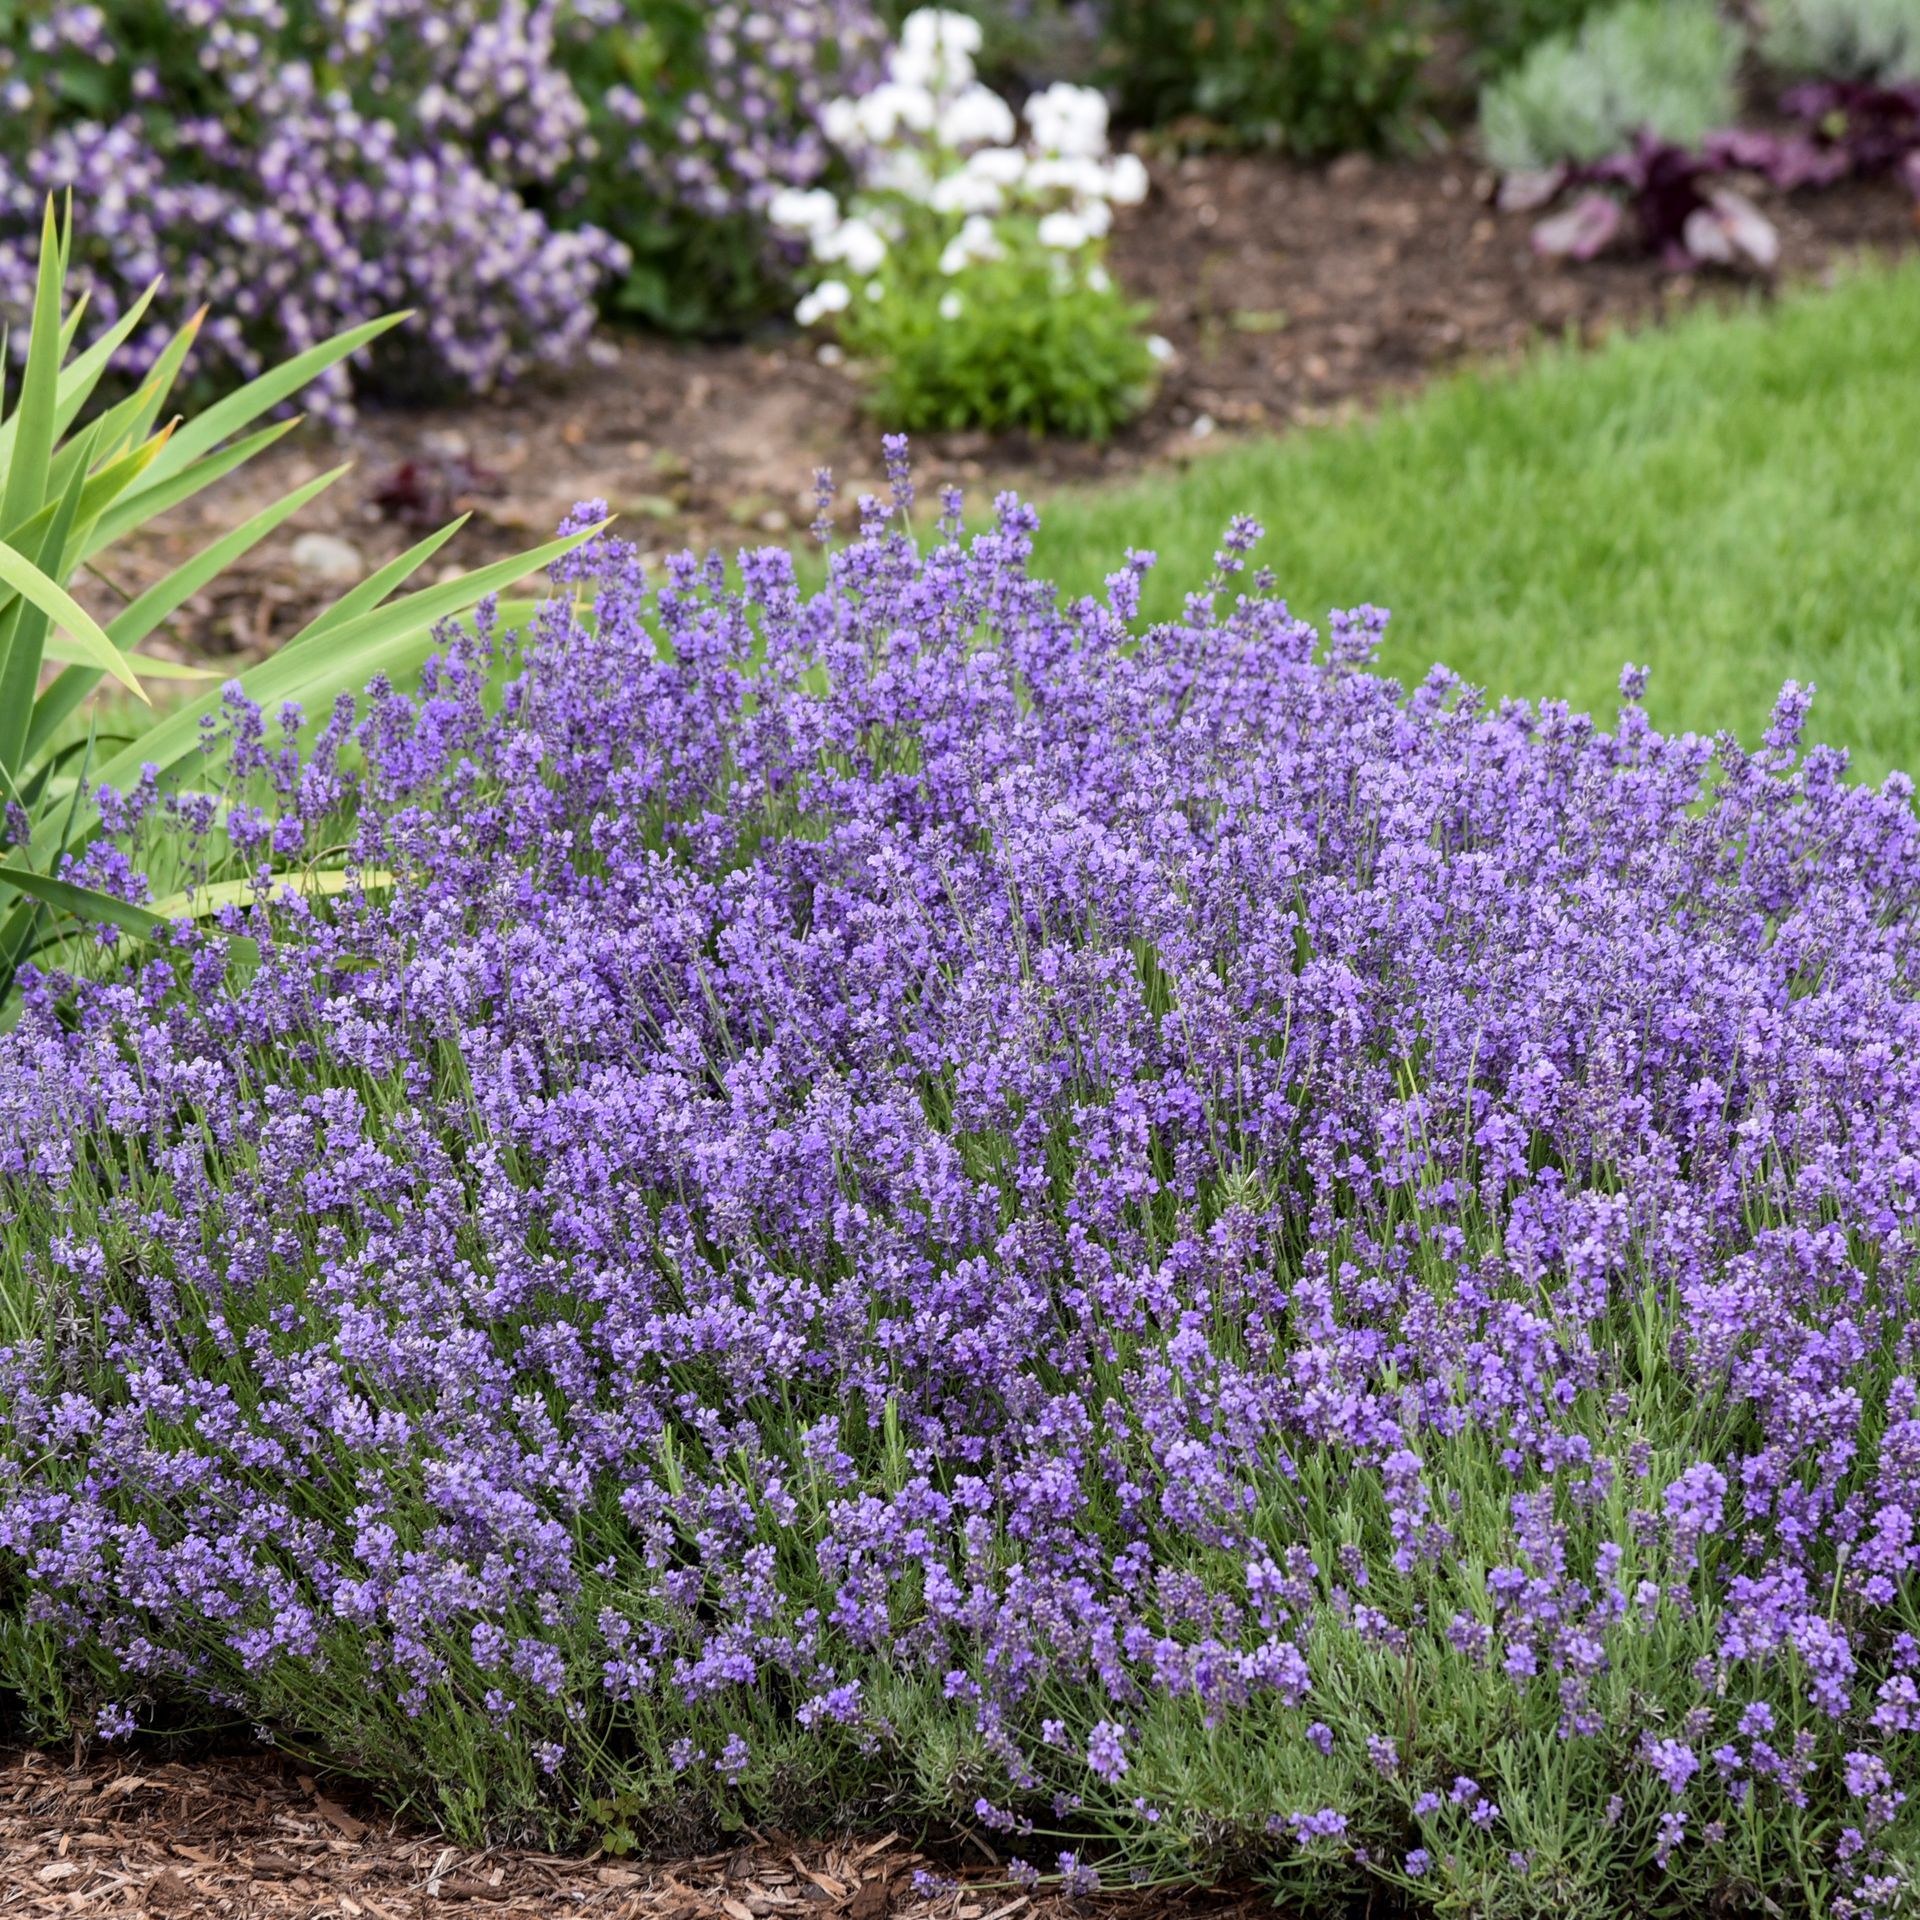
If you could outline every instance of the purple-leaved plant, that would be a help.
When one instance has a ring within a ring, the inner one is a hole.
[[[1773,269],[1780,255],[1777,230],[1735,182],[1744,176],[1762,179],[1781,191],[1830,186],[1844,179],[1896,175],[1920,202],[1920,84],[1820,83],[1797,87],[1785,96],[1782,109],[1801,126],[1789,134],[1733,129],[1712,133],[1694,147],[1642,135],[1629,149],[1597,161],[1508,176],[1500,185],[1500,204],[1511,211],[1544,208],[1577,193],[1578,199],[1535,226],[1534,245],[1543,255],[1588,260],[1628,238],[1675,270],[1707,266]]]
[[[1643,136],[1628,150],[1592,163],[1569,164],[1545,173],[1512,176],[1501,184],[1500,203],[1511,211],[1545,207],[1576,193],[1573,203],[1536,224],[1532,244],[1543,255],[1589,260],[1627,239],[1677,271],[1702,266],[1743,267],[1769,271],[1777,264],[1780,240],[1771,222],[1727,176],[1761,171],[1788,185],[1811,177],[1812,150],[1803,142],[1787,143],[1736,131],[1711,135],[1696,148]]]

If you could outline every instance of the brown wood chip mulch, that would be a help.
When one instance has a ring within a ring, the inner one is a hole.
[[[929,1893],[915,1888],[916,1869],[939,1870],[898,1834],[822,1846],[756,1839],[731,1852],[671,1861],[559,1856],[511,1848],[462,1849],[396,1820],[353,1812],[312,1779],[270,1757],[150,1764],[103,1758],[75,1767],[42,1753],[0,1753],[0,1915],[10,1920],[94,1914],[180,1920],[203,1914],[245,1920],[421,1920],[486,1915],[491,1920],[728,1920],[1015,1920],[1167,1920],[1180,1911],[1217,1920],[1250,1920],[1273,1909],[1256,1894],[1189,1901],[1146,1893],[1102,1895],[1078,1902],[981,1883]]]

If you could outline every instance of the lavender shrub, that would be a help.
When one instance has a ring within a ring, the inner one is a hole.
[[[1247,566],[1247,522],[1174,624],[1140,631],[1141,553],[1072,605],[1030,575],[1032,513],[1006,499],[992,531],[919,549],[878,506],[812,598],[777,550],[644,578],[631,549],[603,538],[525,634],[463,633],[412,698],[378,684],[311,737],[235,702],[199,793],[121,801],[96,885],[165,860],[286,866],[338,840],[395,884],[330,904],[258,904],[166,951],[36,980],[0,1055],[6,1419],[0,1502],[5,1667],[15,1689],[121,1737],[208,1703],[440,1807],[455,1830],[661,1836],[694,1822],[915,1812],[972,1825],[1024,1881],[1174,1880],[1251,1869],[1294,1896],[1386,1885],[1436,1912],[1892,1911],[1908,1896],[1920,1682],[1920,1396],[1910,1304],[1920,1249],[1920,836],[1908,781],[1849,786],[1840,753],[1798,749],[1807,696],[1789,686],[1762,748],[1654,732],[1633,671],[1612,733],[1556,704],[1489,706],[1439,668],[1410,692],[1368,670],[1384,614],[1335,614],[1326,649]]]

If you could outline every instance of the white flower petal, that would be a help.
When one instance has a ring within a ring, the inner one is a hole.
[[[1147,198],[1151,181],[1145,163],[1135,154],[1121,154],[1114,160],[1108,174],[1107,197],[1122,207],[1139,205]]]

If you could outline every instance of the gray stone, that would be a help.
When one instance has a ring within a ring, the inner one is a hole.
[[[352,543],[335,535],[319,532],[307,532],[295,540],[290,553],[291,563],[300,573],[315,582],[332,585],[352,584],[364,576],[365,566],[361,553]]]

